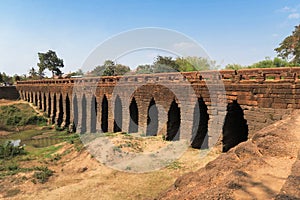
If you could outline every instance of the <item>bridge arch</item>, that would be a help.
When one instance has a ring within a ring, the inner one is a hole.
[[[52,116],[51,115],[52,124],[55,124],[56,123],[56,119],[57,107],[57,101],[56,94],[54,93],[52,101],[52,105],[53,105],[51,114]]]
[[[193,148],[202,149],[207,149],[208,147],[208,122],[209,120],[208,109],[202,97],[199,97],[195,105],[193,116],[193,123],[192,136],[191,145]]]
[[[64,107],[63,102],[63,97],[61,93],[59,96],[58,104],[59,102],[58,109],[59,109],[58,112],[57,121],[57,125],[60,127],[61,126],[63,122],[64,110],[63,111]]]
[[[87,129],[87,102],[85,94],[83,94],[81,102],[81,128],[80,133],[86,133]]]
[[[72,101],[73,107],[73,122],[70,123],[73,123],[73,131],[76,132],[78,124],[78,101],[77,96],[75,93],[73,97],[73,103]]]
[[[152,98],[148,106],[147,117],[147,125],[146,136],[156,136],[158,132],[158,113],[159,115],[158,109],[156,105],[155,99],[153,98]]]
[[[137,103],[135,99],[135,97],[133,97],[130,104],[129,109],[130,120],[129,125],[129,131],[127,132],[131,133],[135,133],[138,132],[139,116],[138,108]]]
[[[248,128],[247,121],[244,117],[244,113],[243,110],[237,101],[238,100],[234,100],[232,103],[228,103],[227,108],[227,113],[225,117],[222,133],[223,135],[222,144],[223,142],[223,152],[226,152],[233,147],[242,142],[247,140],[248,138]]]
[[[108,132],[108,101],[106,95],[104,94],[102,99],[101,110],[101,127],[103,133]]]
[[[68,127],[70,125],[71,121],[71,103],[68,92],[65,99],[65,108],[66,106],[65,112],[66,110],[65,117],[65,127]]]
[[[175,99],[174,99],[171,104],[170,108],[168,112],[167,130],[166,136],[166,140],[170,141],[175,140],[179,140],[180,134],[180,127],[181,115],[179,106]]]
[[[113,132],[121,132],[122,130],[122,119],[123,121],[122,112],[123,114],[122,107],[122,102],[118,94],[115,99],[114,108],[114,125]]]
[[[91,125],[90,123],[91,129],[90,128],[91,132],[91,133],[95,133],[97,130],[96,131],[97,117],[98,113],[97,112],[97,100],[95,96],[96,95],[92,95],[91,102],[91,111],[90,115],[91,119]]]

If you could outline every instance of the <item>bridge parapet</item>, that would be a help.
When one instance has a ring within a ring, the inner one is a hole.
[[[183,80],[187,80],[192,83],[205,81],[209,83],[213,80],[221,80],[225,82],[237,83],[245,81],[255,83],[260,83],[274,81],[272,82],[291,83],[295,83],[299,81],[300,75],[300,67],[291,68],[287,67],[280,68],[266,68],[252,69],[230,70],[222,70],[200,71],[175,73],[167,73],[145,74],[136,75],[116,76],[89,77],[81,78],[48,79],[39,80],[23,81],[18,81],[17,84],[20,85],[27,85],[48,84],[46,85],[55,84],[74,84],[82,83],[115,84],[122,80],[122,82],[134,83],[135,82],[145,82],[154,83],[158,82],[165,81],[177,82]]]

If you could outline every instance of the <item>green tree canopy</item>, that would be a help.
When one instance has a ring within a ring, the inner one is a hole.
[[[290,36],[288,36],[281,42],[279,47],[274,50],[278,53],[278,56],[289,61],[293,63],[300,63],[300,25],[296,26],[295,25],[295,29]]]
[[[192,71],[199,71],[208,70],[217,69],[221,66],[217,66],[215,61],[212,61],[205,58],[193,56],[189,56],[187,57],[181,57],[176,59],[176,62],[179,66],[179,71],[183,72]]]
[[[156,59],[153,64],[154,65],[153,70],[154,73],[171,72],[178,72],[179,70],[179,65],[171,58],[173,57],[161,56],[157,56]]]
[[[63,60],[57,57],[56,52],[49,50],[48,52],[44,53],[38,53],[39,61],[39,63],[37,64],[39,68],[39,75],[43,75],[44,70],[47,69],[52,72],[52,76],[54,77],[54,75],[61,75],[62,73],[60,69],[60,68],[64,67]]]
[[[260,61],[249,66],[247,67],[250,68],[268,68],[285,67],[291,67],[296,66],[298,65],[294,63],[290,63],[287,61],[277,57],[276,56],[273,60],[268,57],[266,57],[265,60]]]
[[[154,65],[146,64],[144,65],[139,65],[136,69],[136,73],[139,74],[149,74],[153,73],[154,69]]]
[[[106,60],[103,65],[99,66],[97,66],[89,73],[93,76],[118,76],[123,75],[129,72],[130,72],[130,68],[127,66],[120,64],[116,64],[112,61],[110,60]]]
[[[38,74],[33,66],[29,71],[29,78],[33,79],[37,79]]]

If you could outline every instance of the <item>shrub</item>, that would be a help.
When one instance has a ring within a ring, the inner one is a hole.
[[[0,159],[9,159],[17,155],[21,155],[26,153],[23,146],[14,146],[12,142],[10,141],[7,142],[2,145],[0,145]]]
[[[36,167],[35,170],[37,170],[34,174],[34,178],[40,183],[44,183],[48,181],[49,177],[53,175],[53,171],[49,169],[47,168],[49,167]]]
[[[47,122],[47,118],[46,120],[43,116],[39,116],[35,115],[30,117],[27,119],[26,125],[45,125]]]

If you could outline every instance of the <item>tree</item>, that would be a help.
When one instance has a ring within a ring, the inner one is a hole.
[[[285,60],[281,59],[277,57],[276,57],[272,60],[268,57],[266,57],[265,60],[260,61],[249,66],[247,67],[250,68],[268,68],[285,67],[291,67],[299,65],[296,63],[290,63]]]
[[[127,66],[120,64],[116,64],[112,61],[110,60],[106,60],[103,65],[99,66],[97,66],[92,70],[90,74],[93,76],[118,76],[123,75],[130,71],[130,68]]]
[[[287,37],[281,42],[279,47],[277,48],[275,48],[275,50],[278,54],[278,56],[291,62],[295,64],[296,63],[300,64],[300,25],[296,26],[295,25],[295,29],[290,36]]]
[[[38,74],[33,66],[29,71],[29,77],[33,79],[36,79]]]
[[[48,52],[44,53],[38,53],[39,61],[41,61],[37,64],[39,67],[39,73],[40,75],[43,74],[44,70],[47,69],[52,72],[52,76],[56,75],[58,76],[62,74],[60,68],[64,67],[63,60],[57,57],[56,52],[49,50]]]
[[[78,69],[78,70],[69,74],[69,76],[83,76],[84,74],[84,72],[80,69]]]
[[[156,59],[153,64],[154,64],[154,68],[153,71],[154,73],[171,72],[178,72],[179,70],[179,65],[171,58],[173,57],[161,56],[157,56]]]
[[[227,64],[225,67],[225,69],[236,70],[243,69],[244,67],[242,65],[238,64]]]
[[[154,66],[149,64],[144,64],[146,65],[139,65],[136,69],[136,73],[139,74],[149,74],[153,73],[154,69]]]
[[[192,71],[197,71],[210,70],[214,69],[215,70],[219,68],[221,66],[216,65],[216,62],[214,61],[209,60],[206,58],[199,57],[193,56],[189,56],[184,58],[183,57],[179,58],[177,58],[175,62],[179,65],[179,71],[183,72]]]

